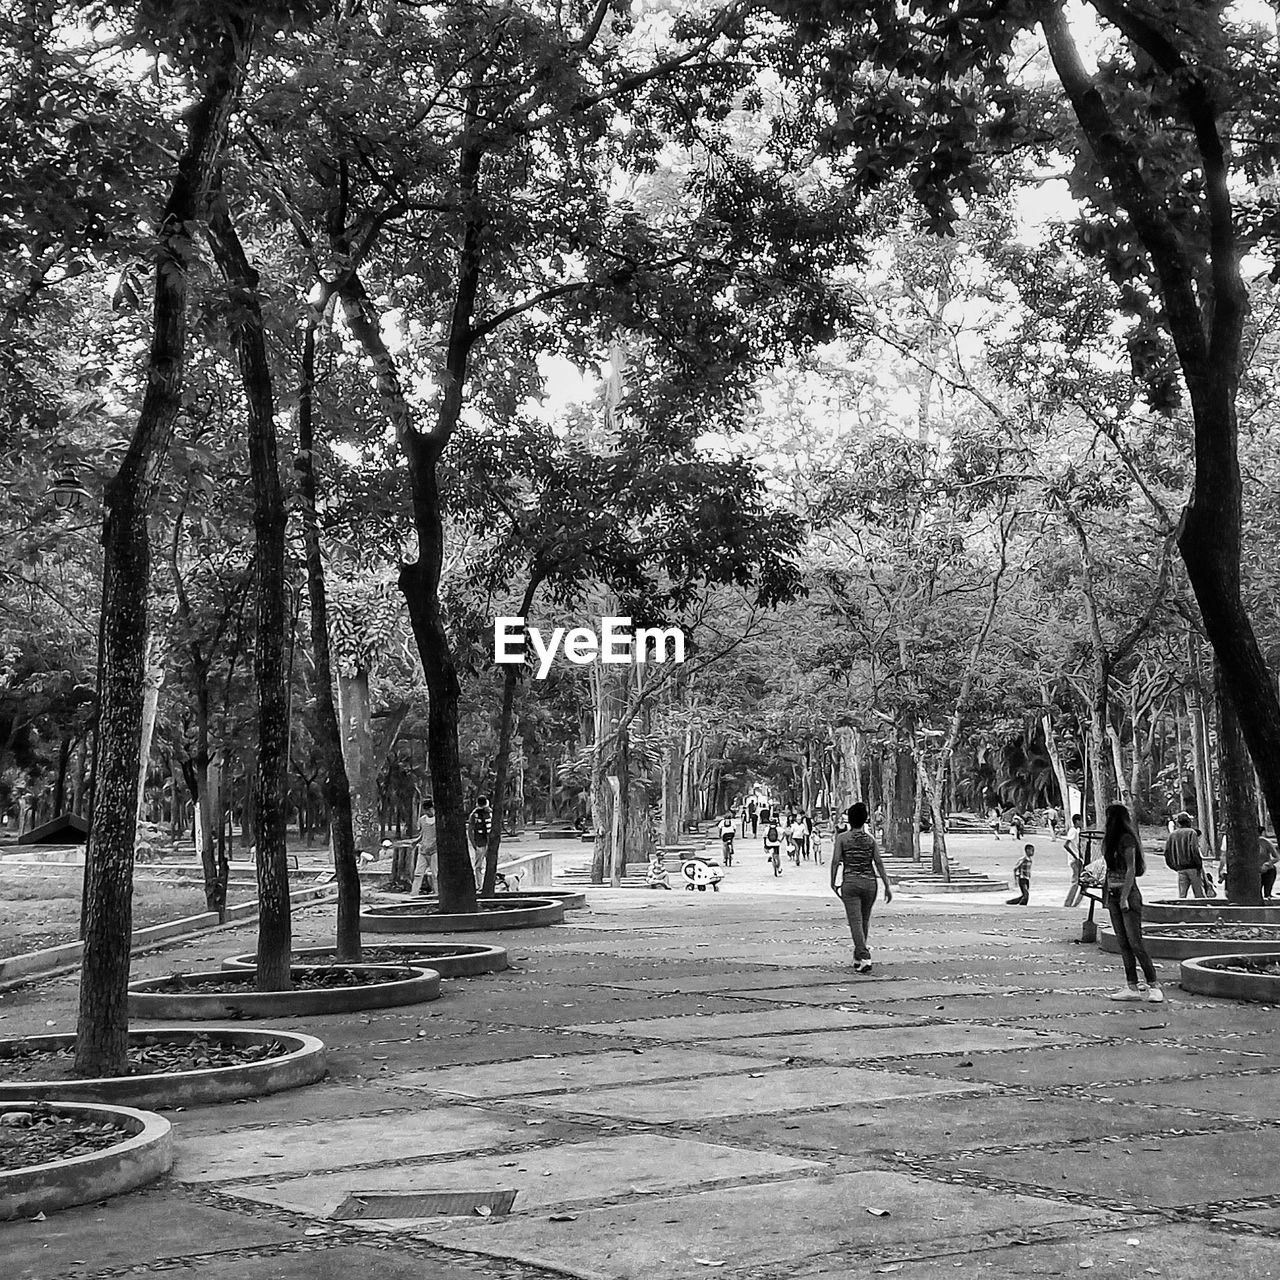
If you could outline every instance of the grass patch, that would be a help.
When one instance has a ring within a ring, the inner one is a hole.
[[[8,872],[0,865],[0,954],[10,956],[78,940],[81,903],[81,869],[50,875]],[[202,883],[161,882],[140,877],[135,882],[133,898],[133,924],[136,929],[202,913],[207,909]],[[233,886],[228,899],[232,903],[249,899],[252,890],[237,895]]]

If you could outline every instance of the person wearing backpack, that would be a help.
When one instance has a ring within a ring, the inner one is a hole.
[[[1177,873],[1179,898],[1186,898],[1189,889],[1195,898],[1205,898],[1206,892],[1203,877],[1203,867],[1199,833],[1194,829],[1192,816],[1184,811],[1175,815],[1173,829],[1167,837],[1165,848],[1165,860],[1168,867]]]
[[[764,846],[767,859],[772,864],[774,877],[781,877],[780,860],[780,853],[781,839],[777,821],[771,815],[764,832]]]
[[[1163,1002],[1165,998],[1142,935],[1142,899],[1136,880],[1145,873],[1145,862],[1137,830],[1127,807],[1119,802],[1107,807],[1101,854],[1107,867],[1104,896],[1115,936],[1120,946],[1127,985],[1109,996],[1111,1000]],[[1138,977],[1139,964],[1142,972],[1141,983]]]
[[[473,852],[473,865],[477,889],[482,885],[488,846],[492,825],[493,813],[488,796],[481,795],[478,800],[468,819],[468,834]]]
[[[735,831],[735,825],[731,813],[725,813],[718,826],[718,832],[722,846],[722,862],[725,867],[731,867],[733,862]]]

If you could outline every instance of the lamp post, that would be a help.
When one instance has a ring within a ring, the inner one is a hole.
[[[80,509],[90,501],[92,496],[79,480],[75,467],[67,466],[50,485],[50,490],[55,506],[62,511],[71,511]]]

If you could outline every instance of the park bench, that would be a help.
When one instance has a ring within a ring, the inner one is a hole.
[[[1096,908],[1103,903],[1103,888],[1092,883],[1081,882],[1081,874],[1093,859],[1093,849],[1095,844],[1101,849],[1102,832],[1093,830],[1079,832],[1079,845],[1080,855],[1076,862],[1074,884],[1083,898],[1089,901],[1088,917],[1082,922],[1081,942],[1088,944],[1096,943],[1098,935],[1098,925],[1095,915]]]

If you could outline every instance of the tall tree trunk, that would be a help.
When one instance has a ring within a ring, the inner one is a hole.
[[[1183,728],[1183,712],[1184,708],[1182,699],[1176,699],[1174,703],[1174,718],[1176,738],[1178,793],[1180,810],[1186,811],[1188,807],[1186,792],[1186,774],[1185,770],[1186,758],[1185,742]]]
[[[1128,784],[1123,757],[1122,745],[1119,732],[1109,721],[1107,727],[1107,734],[1114,774],[1118,784],[1121,802],[1133,812],[1133,796]]]
[[[349,670],[339,670],[338,685],[341,744],[352,812],[352,827],[355,850],[372,854],[380,847],[381,834],[377,773],[372,729],[369,669],[362,665]]]
[[[1059,801],[1064,811],[1064,820],[1069,823],[1071,817],[1070,808],[1070,789],[1069,782],[1056,739],[1051,714],[1046,711],[1041,717],[1041,724],[1047,752],[1059,791]]]
[[[1187,709],[1191,736],[1193,759],[1193,779],[1197,824],[1207,848],[1213,851],[1213,816],[1205,767],[1206,761],[1206,745],[1203,740],[1203,720],[1201,715],[1198,690],[1193,693],[1190,689],[1187,694]]]
[[[144,675],[142,716],[137,785],[137,811],[142,818],[146,782],[148,777],[152,745],[160,695],[165,676],[164,653],[164,642],[158,636],[150,635],[147,642]]]
[[[915,770],[911,748],[892,742],[889,747],[889,768],[885,776],[892,779],[892,788],[885,802],[885,849],[890,855],[909,858],[913,856],[915,827]]]
[[[157,237],[152,329],[145,394],[129,446],[105,493],[103,584],[99,647],[99,715],[92,825],[86,859],[84,940],[74,1071],[82,1078],[123,1074],[127,1066],[127,999],[132,921],[132,887],[150,566],[148,511],[181,402],[187,331],[188,262],[191,254],[190,227],[201,216],[210,184],[218,166],[253,32],[235,24],[211,38],[207,76],[198,101],[185,114],[187,141],[164,209]]]
[[[91,737],[85,737],[77,751],[70,803],[70,811],[83,817],[91,754]]]
[[[418,558],[401,566],[398,583],[408,606],[412,628],[428,688],[428,756],[437,821],[440,908],[443,913],[473,913],[477,910],[475,878],[468,847],[458,734],[460,684],[440,609],[439,589],[443,563],[444,533],[438,471],[439,459],[458,422],[462,408],[479,263],[478,228],[469,228],[464,238],[464,270],[458,284],[446,358],[448,381],[435,428],[429,435],[418,430],[393,357],[382,338],[378,317],[355,273],[345,276],[340,291],[344,317],[373,365],[377,387],[408,463]]]
[[[66,782],[73,746],[73,739],[68,735],[63,735],[60,744],[57,769],[51,797],[55,817],[63,812],[63,801],[66,788]]]
[[[480,890],[481,896],[491,896],[495,893],[498,861],[506,810],[506,794],[514,726],[514,708],[516,688],[522,667],[514,663],[505,667],[502,698],[499,716],[499,740],[496,760],[492,804],[493,818],[485,855],[483,882]],[[543,576],[535,569],[531,574],[525,589],[517,616],[527,618]]]
[[[337,888],[336,953],[338,960],[360,962],[362,951],[360,920],[361,886],[353,827],[351,790],[343,756],[341,732],[333,691],[333,676],[328,624],[328,607],[317,504],[318,486],[315,455],[314,420],[316,329],[320,315],[312,315],[305,331],[298,408],[298,457],[296,461],[302,502],[312,653],[314,665],[316,742],[324,778],[324,794],[328,814]],[[307,808],[305,790],[302,807]]]
[[[1107,695],[1105,685],[1100,696],[1095,686],[1094,699],[1090,709],[1089,736],[1089,759],[1092,790],[1093,822],[1100,830],[1105,822],[1106,811],[1112,800],[1112,792],[1106,756],[1109,749],[1106,736]]]
[[[1225,836],[1226,860],[1226,896],[1232,904],[1257,905],[1262,903],[1261,866],[1254,773],[1233,702],[1227,688],[1220,663],[1215,662],[1215,694],[1219,717],[1219,773],[1222,799],[1221,820]]]
[[[209,224],[214,255],[227,282],[231,308],[232,340],[236,348],[248,414],[249,463],[254,497],[255,567],[255,619],[254,676],[257,718],[257,751],[252,781],[253,821],[259,908],[256,982],[261,991],[287,990],[291,985],[292,943],[286,817],[290,706],[286,651],[287,643],[285,573],[286,514],[279,470],[273,391],[259,293],[259,275],[249,262],[233,226],[224,199],[216,199]]]
[[[851,726],[838,726],[834,732],[834,739],[837,763],[836,788],[838,795],[836,803],[841,809],[846,809],[860,798],[860,779],[858,774],[855,744],[856,731]]]
[[[668,736],[664,742],[662,772],[662,843],[669,845],[679,843],[683,819],[681,809],[684,750],[684,734],[677,731]]]

